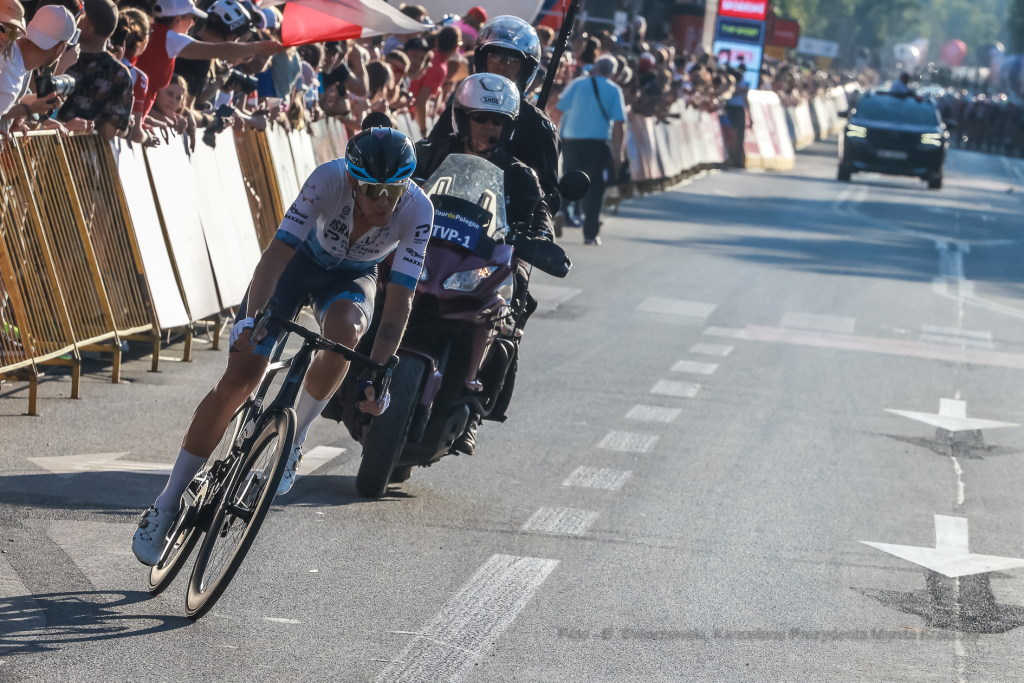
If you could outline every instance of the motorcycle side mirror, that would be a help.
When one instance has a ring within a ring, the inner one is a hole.
[[[577,201],[583,199],[589,191],[590,187],[590,180],[586,173],[578,170],[568,172],[562,177],[558,184],[558,188],[563,198],[569,201]]]

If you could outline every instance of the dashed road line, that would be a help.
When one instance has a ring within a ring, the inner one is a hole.
[[[746,339],[745,330],[741,328],[728,328],[722,327],[710,326],[704,329],[703,334],[711,336],[724,337],[740,339]]]
[[[579,487],[613,491],[619,491],[632,474],[631,471],[623,471],[605,468],[599,468],[582,466],[574,470],[564,482],[563,486]]]
[[[679,360],[672,366],[671,371],[695,374],[710,375],[714,373],[718,368],[718,364],[708,363],[704,363],[686,360]]]
[[[122,456],[128,455],[128,452],[108,453],[26,458],[31,462],[46,470],[63,477],[67,477],[84,472],[111,472],[166,475],[170,473],[172,465],[168,463],[137,462],[118,460]]]
[[[991,332],[970,330],[930,325],[921,325],[922,333],[919,340],[928,343],[935,343],[955,346],[985,349],[995,349]]]
[[[734,347],[729,345],[725,345],[705,343],[696,343],[688,350],[692,353],[696,353],[708,355],[727,356],[733,351]]]
[[[642,421],[671,423],[680,415],[682,409],[637,404],[624,416],[628,419]]]
[[[558,307],[582,292],[581,289],[542,284],[535,284],[531,283],[530,291],[538,303],[537,312],[543,313],[555,311]]]
[[[318,446],[304,454],[297,468],[296,473],[300,476],[305,476],[311,474],[316,470],[335,458],[346,450],[342,448],[323,446]]]
[[[702,302],[652,297],[645,300],[637,306],[636,311],[643,314],[650,314],[676,320],[698,322],[705,320],[715,309],[718,305]]]
[[[521,530],[525,532],[558,535],[582,536],[597,519],[599,513],[572,508],[555,508],[541,507],[526,521]]]
[[[695,397],[700,390],[701,384],[664,380],[659,380],[650,391],[650,394],[674,397],[689,398]]]
[[[647,453],[651,451],[657,443],[659,439],[658,435],[641,434],[629,432],[617,431],[610,431],[601,441],[598,445],[598,448],[609,450],[624,452],[630,452]]]
[[[778,327],[800,329],[834,333],[853,334],[855,325],[855,318],[838,316],[822,315],[794,312],[786,312],[780,322]]]
[[[558,560],[497,555],[492,556],[444,606],[430,622],[414,635],[413,639],[394,660],[386,666],[376,679],[377,683],[417,683],[429,681],[457,681],[477,662],[513,621],[558,564]]]

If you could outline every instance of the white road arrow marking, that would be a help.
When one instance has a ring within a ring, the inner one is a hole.
[[[167,475],[171,469],[171,464],[127,461],[116,459],[128,454],[128,452],[90,454],[63,456],[28,458],[28,460],[52,473],[65,477],[84,472],[125,472],[146,474]]]
[[[303,454],[303,457],[297,468],[296,473],[300,476],[309,475],[322,466],[342,453],[345,449],[341,448],[322,446],[318,446]]]
[[[885,411],[949,431],[956,432],[1021,426],[1020,424],[973,418],[967,418],[966,413],[966,401],[945,398],[941,398],[939,410],[937,414],[890,409]]]
[[[974,554],[969,552],[968,537],[968,518],[935,515],[936,547],[930,548],[860,541],[862,543],[919,565],[943,575],[952,578],[1015,568],[1024,567],[1024,559]]]

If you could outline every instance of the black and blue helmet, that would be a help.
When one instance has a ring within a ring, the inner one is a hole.
[[[357,180],[368,183],[400,183],[410,178],[416,168],[417,160],[415,148],[411,140],[403,133],[392,128],[374,127],[363,131],[351,138],[346,149],[346,164],[348,172]]]

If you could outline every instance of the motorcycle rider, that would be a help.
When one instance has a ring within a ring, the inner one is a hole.
[[[541,45],[535,29],[527,22],[517,17],[505,15],[492,19],[480,30],[474,56],[474,67],[477,74],[489,73],[505,77],[515,83],[521,93],[525,93],[538,72],[541,58]],[[507,144],[508,151],[516,158],[534,170],[539,178],[548,211],[553,217],[561,205],[558,187],[558,168],[561,146],[557,130],[547,114],[522,97],[519,112],[512,127]],[[455,135],[452,117],[453,108],[450,102],[427,137],[431,142],[439,142]]]
[[[425,183],[449,154],[472,154],[486,159],[504,172],[504,182],[506,217],[510,232],[506,239],[518,250],[532,244],[538,239],[550,241],[553,230],[551,215],[539,180],[534,170],[515,158],[508,148],[522,105],[518,87],[506,77],[487,73],[472,75],[460,83],[453,96],[451,106],[454,135],[438,139],[425,138],[416,144],[418,164],[412,179],[420,184]],[[516,318],[516,328],[521,331],[538,304],[528,291],[529,267],[521,258],[517,258],[513,299],[508,305]],[[477,428],[482,418],[473,412],[463,433],[454,443],[455,449],[462,453],[474,454]],[[504,407],[511,395],[511,380],[503,393],[504,401],[498,401]],[[503,419],[503,411],[499,410],[491,418]]]
[[[414,145],[404,134],[390,128],[370,128],[352,137],[347,146],[345,159],[332,160],[316,168],[285,215],[279,229],[257,267],[230,336],[230,353],[225,374],[196,410],[164,491],[143,515],[133,541],[133,552],[142,563],[153,566],[159,559],[166,531],[177,515],[182,493],[218,444],[236,410],[260,383],[281,328],[270,322],[264,336],[250,342],[255,316],[273,296],[277,301],[276,314],[293,319],[305,304],[312,303],[325,337],[353,349],[372,321],[377,282],[377,265],[396,249],[416,256],[394,262],[370,358],[384,364],[397,349],[404,334],[433,221],[433,206],[420,188],[409,181],[416,164]],[[318,353],[310,365],[296,403],[296,437],[277,495],[288,492],[293,482],[305,435],[346,374],[349,363],[338,353]],[[379,416],[388,406],[387,393],[377,401],[372,389],[373,373],[363,373],[356,382],[360,411]]]

